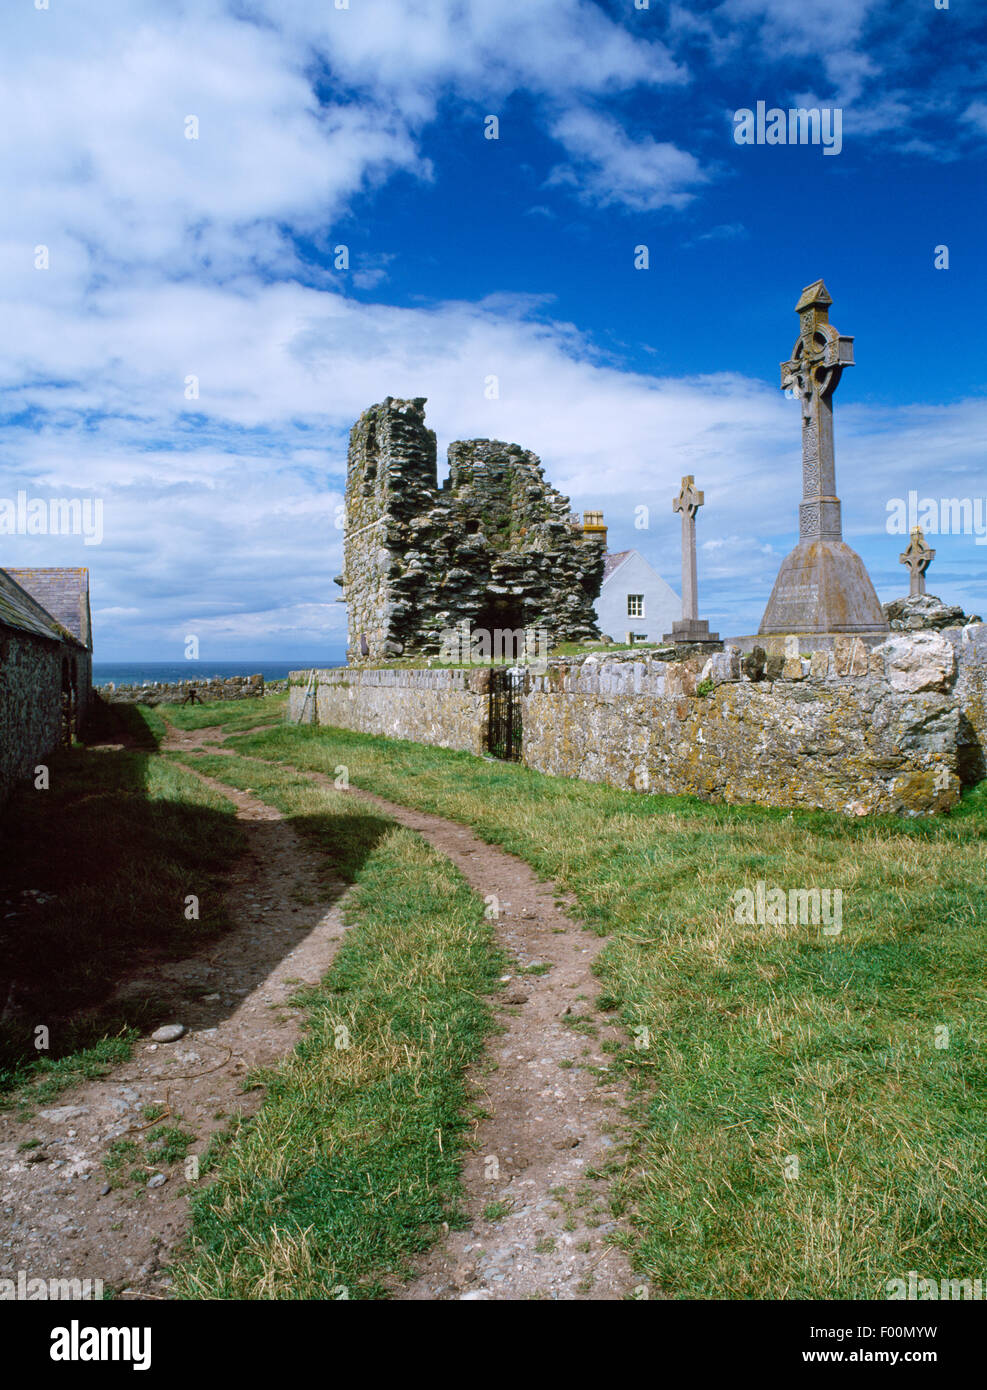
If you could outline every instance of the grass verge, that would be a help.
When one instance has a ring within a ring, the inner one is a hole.
[[[987,1245],[987,1004],[982,980],[987,933],[985,797],[975,792],[950,819],[915,821],[711,805],[686,798],[643,796],[429,747],[322,728],[283,728],[235,739],[238,751],[332,774],[343,764],[351,782],[399,802],[468,823],[576,896],[586,922],[612,938],[596,962],[609,1000],[638,1042],[621,1059],[637,1083],[638,1141],[616,1193],[635,1225],[634,1257],[642,1274],[672,1298],[857,1299],[885,1296],[888,1281],[916,1268],[923,1277],[976,1277]],[[738,922],[734,894],[760,884],[785,890],[826,889],[843,894],[840,931],[828,934],[822,921]]]
[[[113,998],[116,987],[146,966],[183,955],[227,928],[221,891],[224,875],[243,847],[232,804],[154,752],[155,739],[136,711],[127,711],[119,718],[103,709],[99,735],[126,739],[130,746],[101,750],[76,747],[50,757],[50,788],[38,791],[31,782],[18,789],[0,814],[0,837],[5,861],[0,934],[0,1094],[18,1090],[21,1103],[50,1099],[57,1089],[94,1072],[87,1070],[119,1059],[135,1024],[144,1026],[155,1018],[154,997]],[[200,920],[186,919],[186,896],[199,897]]]
[[[323,855],[327,875],[357,878],[347,912],[350,927],[323,983],[300,996],[307,1011],[305,1037],[290,1058],[256,1078],[267,1088],[260,1110],[213,1145],[201,1169],[211,1184],[193,1199],[192,1254],[173,1270],[175,1296],[192,1299],[327,1299],[380,1297],[411,1256],[431,1245],[444,1222],[456,1224],[460,1166],[472,1112],[464,1070],[478,1056],[491,1023],[487,1000],[503,967],[481,904],[450,863],[414,834],[377,816],[362,815],[346,796],[317,787],[296,773],[235,758],[197,757],[195,767],[274,804]]]

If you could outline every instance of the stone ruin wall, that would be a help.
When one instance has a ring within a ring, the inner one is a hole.
[[[987,626],[941,633],[894,634],[876,649],[855,638],[837,638],[831,651],[761,663],[731,651],[676,662],[595,657],[576,663],[552,662],[543,674],[527,674],[523,710],[523,763],[536,770],[644,791],[697,795],[703,799],[862,813],[926,814],[949,809],[982,765],[987,739]],[[489,668],[379,671],[342,668],[318,673],[318,697],[304,706],[305,672],[293,676],[288,717],[478,753],[485,750]]]
[[[390,398],[364,412],[351,432],[347,469],[344,573],[339,577],[348,607],[349,662],[384,661],[414,654],[439,654],[443,632],[464,622],[481,629],[545,628],[552,644],[598,637],[594,606],[602,581],[606,534],[586,533],[571,521],[569,500],[546,483],[538,457],[514,444],[482,439],[454,442],[449,449],[450,474],[438,488],[435,434],[424,425],[425,398],[404,401]]]

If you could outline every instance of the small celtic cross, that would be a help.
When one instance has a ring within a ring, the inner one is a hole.
[[[704,492],[695,488],[693,475],[686,475],[682,480],[680,492],[673,500],[673,511],[680,512],[692,519],[694,519],[698,510],[704,503]]]
[[[910,596],[924,595],[926,591],[925,574],[936,554],[935,550],[927,545],[921,527],[915,527],[911,532],[909,545],[899,557],[899,562],[907,566],[910,574]]]

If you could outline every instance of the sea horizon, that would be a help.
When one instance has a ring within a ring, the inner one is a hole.
[[[205,682],[214,678],[261,675],[267,681],[285,679],[290,672],[298,670],[328,669],[345,665],[345,659],[318,658],[299,658],[287,660],[263,659],[222,661],[186,660],[171,662],[140,661],[93,662],[93,686],[120,685],[138,685],[148,683],[170,684],[183,681]]]

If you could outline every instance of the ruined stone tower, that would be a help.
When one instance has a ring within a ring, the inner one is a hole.
[[[450,475],[438,488],[435,435],[424,423],[425,398],[398,401],[389,397],[364,412],[351,431],[347,470],[344,572],[339,578],[348,608],[349,662],[378,661],[405,655],[440,653],[443,633],[465,622],[473,629],[545,628],[552,643],[597,637],[594,608],[602,580],[606,535],[601,519],[583,527],[570,516],[569,501],[545,482],[538,456],[515,445],[486,439],[454,442],[449,449]]]

